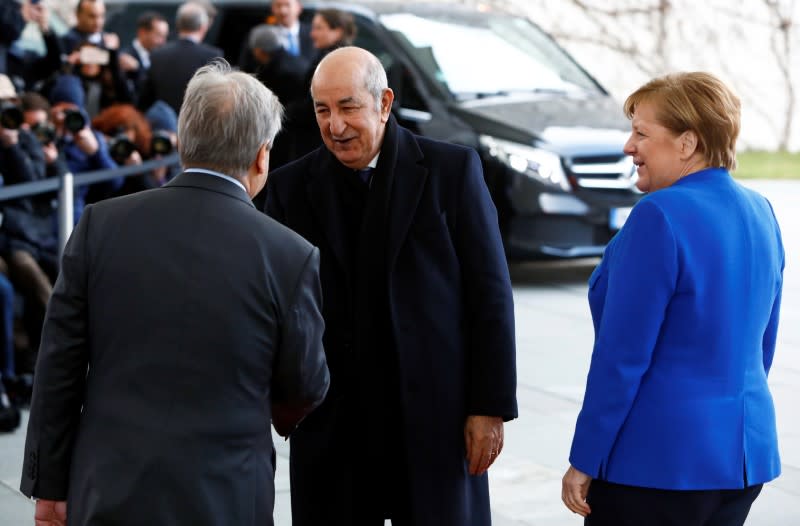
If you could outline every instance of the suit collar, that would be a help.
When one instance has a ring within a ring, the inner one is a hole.
[[[197,172],[183,172],[165,185],[165,187],[186,187],[197,188],[219,193],[244,202],[250,206],[254,206],[251,199],[245,191],[233,183],[222,178],[213,175]]]

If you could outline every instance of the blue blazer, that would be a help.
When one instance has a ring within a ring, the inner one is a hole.
[[[635,206],[625,226],[610,243],[602,261],[590,278],[589,300],[595,331],[595,341],[583,405],[576,426],[570,457],[571,465],[595,478],[633,486],[682,490],[733,489],[769,481],[780,475],[774,405],[766,380],[774,354],[781,296],[784,255],[779,229],[769,202],[760,195],[737,184],[724,168],[711,168],[688,175],[667,188],[648,195]]]

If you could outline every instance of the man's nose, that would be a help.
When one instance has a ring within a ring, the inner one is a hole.
[[[343,134],[346,127],[347,126],[344,119],[342,117],[338,112],[332,112],[329,125],[330,125],[330,130],[333,135],[339,136]]]

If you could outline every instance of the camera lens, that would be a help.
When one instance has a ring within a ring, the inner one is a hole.
[[[78,110],[67,110],[64,114],[64,125],[67,130],[73,134],[78,132],[86,126],[87,120],[83,113]]]
[[[15,104],[8,102],[3,102],[0,105],[0,126],[6,129],[15,130],[20,128],[24,121],[24,115],[21,109]]]
[[[164,156],[172,153],[173,147],[170,136],[165,132],[157,131],[159,132],[154,132],[151,143],[151,150],[153,155],[160,155]]]
[[[119,164],[123,164],[131,155],[136,150],[135,146],[125,134],[120,134],[109,140],[109,151],[113,160]]]
[[[54,127],[49,123],[41,122],[34,125],[31,129],[31,131],[41,144],[49,144],[55,141],[56,135]]]

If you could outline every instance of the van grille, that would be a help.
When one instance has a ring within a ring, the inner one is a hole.
[[[573,158],[567,162],[567,169],[569,177],[575,186],[586,188],[611,189],[617,190],[633,188],[636,181],[636,170],[631,157],[626,155],[601,155],[599,156],[583,156]]]

